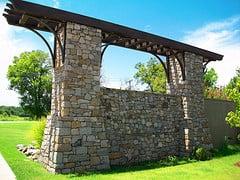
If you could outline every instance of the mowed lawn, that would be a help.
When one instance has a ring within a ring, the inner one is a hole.
[[[32,179],[30,180],[41,179],[46,179],[50,180],[55,179],[102,179],[106,180],[111,179],[128,180],[137,179],[205,179],[218,179],[240,180],[240,168],[233,165],[238,161],[240,161],[240,152],[235,154],[222,157],[214,158],[213,160],[200,162],[194,162],[186,164],[179,165],[166,167],[162,167],[155,165],[151,167],[146,166],[146,168],[142,167],[126,168],[117,169],[110,171],[99,173],[83,175],[54,175],[47,172],[39,163],[31,161],[22,154],[16,150],[16,145],[21,143],[24,144],[28,144],[31,142],[30,133],[31,128],[35,122],[0,122],[0,151],[1,153],[7,161],[17,177],[17,179],[23,180]]]

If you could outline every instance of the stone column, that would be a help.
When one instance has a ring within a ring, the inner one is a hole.
[[[183,107],[184,111],[184,118],[179,123],[179,155],[189,155],[192,151],[194,147],[202,146],[208,148],[212,147],[211,141],[211,137],[210,132],[208,126],[208,122],[205,115],[204,107],[203,84],[203,72],[202,68],[203,62],[203,57],[187,52],[177,58],[185,60],[185,73],[186,77],[184,82],[182,79],[182,75],[180,66],[178,62],[172,55],[169,59],[170,69],[170,82],[168,85],[168,90],[170,94],[182,96]]]
[[[108,151],[109,145],[106,139],[105,129],[103,119],[100,114],[100,82],[99,78],[100,72],[101,43],[102,41],[101,30],[85,26],[72,23],[67,23],[66,30],[66,38],[65,61],[63,64],[61,60],[61,53],[57,44],[57,51],[56,66],[53,71],[52,110],[48,120],[43,143],[41,149],[41,156],[40,161],[46,166],[48,170],[57,173],[62,173],[77,172],[87,170],[97,170],[110,168],[109,163]],[[58,32],[63,39],[64,28]]]

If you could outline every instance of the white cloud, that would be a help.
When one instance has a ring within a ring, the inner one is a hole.
[[[53,0],[53,7],[55,8],[59,8],[60,4],[59,0]]]
[[[24,32],[24,29],[17,28],[11,27],[13,26],[8,25],[6,19],[1,15],[0,16],[0,22],[1,26],[0,31],[0,57],[1,61],[0,70],[0,105],[19,105],[18,94],[8,89],[9,83],[6,77],[8,66],[11,64],[13,57],[18,55],[22,52],[25,51],[29,51],[31,50],[35,47],[32,43],[22,39],[16,37],[16,32]],[[4,13],[3,12],[3,10],[5,5],[4,4],[0,4],[0,14]]]
[[[215,52],[224,55],[223,61],[211,62],[208,66],[209,68],[212,67],[217,71],[219,77],[218,82],[219,85],[226,85],[229,81],[235,74],[238,67],[240,67],[240,16],[236,16],[222,21],[210,23],[191,32],[187,32],[185,37],[183,39],[184,42],[191,44],[195,46]]]

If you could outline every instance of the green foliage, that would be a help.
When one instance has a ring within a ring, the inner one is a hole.
[[[36,148],[40,148],[43,140],[44,132],[46,125],[46,120],[45,118],[41,118],[36,124],[35,123],[32,129],[32,133],[34,141]]]
[[[232,127],[240,128],[240,112],[238,111],[232,112],[232,111],[228,113],[226,118],[226,122]]]
[[[194,151],[193,155],[195,159],[201,161],[210,160],[212,158],[212,154],[210,153],[211,152],[202,147],[200,147],[195,150]]]
[[[21,121],[30,120],[29,115],[26,114],[22,108],[22,107],[6,106],[0,106],[0,121]]]
[[[37,51],[27,52],[21,53],[19,57],[14,57],[13,64],[9,66],[7,76],[10,82],[10,89],[17,91],[21,96],[21,101],[20,103],[24,111],[34,117],[40,118],[42,116],[46,115],[50,111],[51,87],[51,73],[49,63],[48,54],[38,50]]]
[[[207,70],[208,71],[204,74],[203,79],[205,88],[215,88],[216,86],[217,81],[218,77],[218,76],[216,72],[212,67],[211,69]]]
[[[135,79],[142,84],[147,84],[150,91],[155,92],[166,93],[166,77],[164,69],[162,65],[158,62],[156,58],[151,58],[146,64],[142,63],[140,63],[136,64],[135,69],[136,67],[137,71],[134,76]]]
[[[28,117],[22,117],[13,115],[7,116],[9,115],[5,116],[7,115],[0,115],[0,121],[23,121],[32,120]]]
[[[238,134],[237,137],[237,141],[240,142],[240,134]]]
[[[232,127],[240,128],[240,69],[238,69],[237,72],[236,76],[232,78],[230,82],[227,86],[225,91],[230,100],[233,100],[231,101],[235,102],[236,108],[235,112],[232,111],[228,113],[228,114],[226,118],[226,122]]]
[[[221,148],[217,149],[218,150],[214,153],[214,157],[220,157],[230,155],[232,155],[240,152],[240,145],[238,144],[224,144]]]
[[[218,80],[218,76],[216,72],[212,67],[211,69],[207,70],[203,77],[204,85],[204,95],[206,98],[215,99],[219,99],[228,100],[228,98],[225,92],[224,87],[220,87],[220,88],[216,86],[217,80]]]
[[[0,106],[0,115],[5,116],[12,116],[10,115],[24,117],[29,116],[23,111],[22,107],[8,106]]]
[[[168,165],[176,165],[178,162],[178,158],[175,156],[168,156],[165,160]]]

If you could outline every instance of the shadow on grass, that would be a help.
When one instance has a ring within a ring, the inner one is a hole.
[[[214,150],[213,155],[214,153],[213,157],[215,158],[218,158],[226,156],[233,155],[239,153],[240,153],[240,144],[232,144],[230,145],[224,145],[220,148],[216,150]]]
[[[102,174],[100,175],[114,174],[128,172],[134,172],[138,171],[154,169],[181,165],[198,162],[198,161],[192,158],[175,158],[171,159],[167,158],[166,159],[153,162],[143,162],[136,165],[120,166],[112,166],[110,170],[103,171],[87,172],[82,173],[70,174],[69,175],[70,178],[74,178],[84,176],[88,176],[97,175]],[[230,145],[224,146],[221,148],[217,150],[214,150],[214,152],[213,159],[222,157],[232,155],[239,153],[240,153],[240,146],[239,144],[237,145]]]
[[[128,165],[120,166],[111,166],[111,169],[109,170],[101,171],[87,172],[72,174],[69,175],[70,178],[72,178],[84,176],[99,175],[99,174],[103,175],[112,174],[129,172],[133,172],[147,170],[161,168],[167,167],[180,165],[197,162],[196,160],[188,158],[180,158],[182,159],[178,159],[176,162],[172,162],[165,160],[161,160],[153,162],[144,162],[137,164]]]

